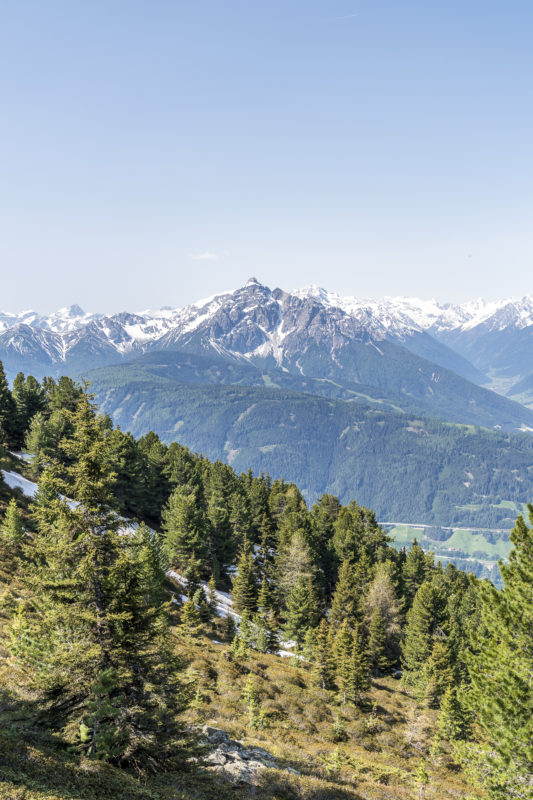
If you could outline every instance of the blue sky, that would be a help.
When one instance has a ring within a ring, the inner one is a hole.
[[[344,293],[372,296],[408,294],[458,301],[482,295],[492,298],[533,292],[533,93],[532,2],[480,0],[210,0],[5,0],[0,6],[0,261],[2,273],[1,309],[34,308],[45,311],[76,301],[90,310],[109,311],[182,304],[243,282],[252,274],[267,284],[291,288],[313,282]]]

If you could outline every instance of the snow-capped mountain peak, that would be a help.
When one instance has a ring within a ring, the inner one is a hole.
[[[83,367],[106,363],[149,349],[210,349],[230,357],[271,361],[282,367],[290,352],[298,363],[298,352],[311,341],[330,351],[331,358],[346,341],[378,343],[386,339],[408,345],[414,337],[427,336],[443,341],[474,330],[497,331],[507,328],[521,330],[533,325],[533,296],[489,302],[479,299],[461,304],[440,303],[436,300],[407,297],[385,297],[379,300],[355,296],[344,296],[314,284],[288,292],[278,289],[271,289],[252,277],[241,287],[204,298],[181,308],[168,307],[136,313],[125,312],[109,315],[86,312],[76,303],[46,316],[31,310],[18,313],[0,312],[0,360],[12,353],[14,358],[31,356],[31,365],[73,361]],[[435,352],[425,350],[423,356],[432,358]]]

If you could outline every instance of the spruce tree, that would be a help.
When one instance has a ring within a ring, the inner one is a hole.
[[[406,600],[409,608],[412,604],[415,596],[419,588],[429,576],[430,572],[430,559],[426,555],[415,539],[410,549],[407,554],[403,567],[402,579]]]
[[[384,634],[384,650],[389,666],[397,662],[400,654],[399,642],[401,633],[401,601],[398,599],[394,584],[395,565],[390,561],[378,564],[374,577],[368,589],[364,602],[366,613],[366,623],[369,629],[372,627],[372,620],[377,608],[382,619]],[[375,659],[372,668],[376,668]]]
[[[369,679],[370,669],[368,659],[360,626],[356,626],[353,631],[352,638],[351,671],[352,675],[351,682],[353,689],[353,701],[357,703],[360,702],[363,692],[369,687],[370,683]]]
[[[321,688],[327,690],[332,688],[333,684],[335,668],[333,650],[330,635],[330,627],[326,619],[322,618],[318,627],[315,633],[315,645],[313,651],[313,657],[312,676],[313,682]]]
[[[377,676],[386,674],[390,668],[390,663],[386,649],[386,634],[384,620],[379,606],[376,606],[372,613],[369,628],[368,646],[367,650],[371,669],[373,674]]]
[[[16,546],[22,544],[25,540],[25,535],[20,514],[15,499],[12,497],[6,510],[5,516],[0,528],[0,539],[5,544],[12,546]]]
[[[353,640],[352,631],[347,620],[344,620],[335,638],[334,648],[335,678],[339,696],[343,704],[347,703],[352,693],[352,660]]]
[[[284,614],[284,625],[283,630],[285,635],[290,639],[294,639],[299,646],[303,643],[307,629],[315,624],[318,611],[316,594],[310,578],[305,578],[301,577],[291,590],[287,599],[286,608]]]
[[[200,505],[196,487],[185,487],[176,487],[172,493],[162,515],[163,523],[164,541],[163,550],[167,564],[178,568],[186,578],[195,582],[202,578],[208,578],[211,573],[208,543],[208,529],[206,519]]]
[[[439,707],[441,697],[443,696],[447,689],[453,687],[454,679],[451,663],[450,653],[446,641],[442,640],[436,640],[433,645],[431,654],[422,671],[424,688],[424,700],[429,707],[435,708]]]
[[[26,560],[24,576],[26,593],[7,628],[5,645],[11,653],[12,667],[20,682],[41,696],[41,718],[51,730],[58,730],[89,757],[125,761],[163,760],[175,750],[180,733],[175,723],[175,714],[182,706],[182,695],[171,651],[167,600],[158,544],[152,533],[144,527],[120,534],[121,519],[113,511],[112,487],[114,478],[109,469],[106,431],[94,413],[89,397],[85,395],[73,415],[74,435],[64,444],[71,461],[67,482],[77,502],[73,507],[62,498],[66,484],[57,479],[51,467],[42,474],[35,516],[37,528],[32,545],[32,558]]]
[[[34,415],[45,408],[46,402],[43,390],[37,380],[31,375],[26,378],[23,373],[19,373],[16,377],[13,383],[13,398],[15,402],[16,412],[15,441],[13,445],[19,449],[23,447],[27,430]]]
[[[255,567],[251,547],[246,537],[243,543],[239,560],[237,566],[237,573],[233,579],[232,592],[232,600],[235,611],[240,612],[246,611],[253,613],[257,606],[257,584]]]
[[[181,608],[180,629],[183,635],[189,638],[196,638],[202,631],[203,627],[201,614],[199,609],[193,599],[185,601],[185,602]]]
[[[346,558],[340,566],[338,579],[333,596],[331,608],[330,620],[331,624],[338,627],[347,619],[351,626],[355,625],[361,618],[361,614],[360,593],[356,578],[354,565],[350,559]]]
[[[512,549],[508,564],[499,563],[504,586],[500,592],[487,583],[480,586],[482,624],[475,642],[475,655],[471,657],[470,676],[472,683],[470,694],[470,705],[475,718],[475,734],[483,748],[479,756],[479,746],[473,746],[466,757],[479,761],[481,779],[491,797],[499,799],[533,797],[533,505],[528,504],[530,526],[519,516],[511,535]]]
[[[443,739],[451,743],[466,739],[470,731],[470,721],[468,713],[458,696],[456,687],[448,686],[443,695],[441,700],[440,709],[437,719],[437,726],[436,743]]]
[[[16,428],[16,405],[8,385],[2,362],[0,360],[0,446],[11,447],[15,446]]]
[[[403,680],[406,685],[414,689],[417,696],[422,697],[425,691],[428,675],[426,668],[429,659],[433,650],[434,642],[444,636],[443,626],[445,619],[446,599],[444,588],[438,580],[424,582],[417,591],[413,604],[407,615],[407,624],[405,630],[405,636],[402,646],[402,660],[404,669]]]

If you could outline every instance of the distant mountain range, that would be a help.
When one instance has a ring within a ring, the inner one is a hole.
[[[364,362],[371,362],[374,370],[376,360],[351,358],[349,349],[365,347],[381,355],[381,342],[396,345],[438,366],[443,367],[472,382],[533,403],[533,397],[522,396],[524,378],[533,380],[533,297],[495,302],[478,301],[456,305],[406,298],[387,298],[381,301],[344,297],[313,286],[291,292],[272,290],[252,278],[244,287],[203,300],[183,308],[106,315],[85,313],[77,304],[46,316],[30,311],[14,314],[0,312],[0,357],[10,374],[22,369],[41,375],[66,371],[75,372],[115,362],[151,350],[177,349],[186,352],[205,353],[209,351],[263,366],[295,370],[304,376],[317,372],[312,363],[317,356],[329,358],[331,377],[346,369],[348,359],[352,377],[359,382],[370,384]],[[392,349],[384,357],[384,361],[397,351]]]
[[[110,315],[87,314],[77,305],[44,317],[33,312],[0,315],[0,357],[11,379],[20,370],[40,376],[65,374],[88,377],[102,409],[137,436],[153,428],[166,441],[178,440],[212,458],[222,458],[239,470],[250,467],[300,483],[310,501],[326,491],[338,494],[344,502],[354,498],[375,508],[382,518],[432,524],[509,528],[518,509],[533,496],[533,298],[449,305],[403,298],[374,301],[342,297],[314,286],[291,292],[269,288],[251,278],[244,287],[197,302],[184,308]]]

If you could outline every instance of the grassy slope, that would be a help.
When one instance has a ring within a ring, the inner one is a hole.
[[[307,665],[296,667],[275,656],[253,654],[240,665],[228,659],[228,648],[202,637],[194,642],[178,641],[178,652],[188,663],[187,676],[201,697],[184,715],[187,722],[194,725],[208,724],[226,730],[231,737],[250,745],[259,745],[273,754],[280,765],[296,770],[299,774],[278,770],[265,772],[256,792],[245,787],[231,788],[219,777],[202,768],[195,773],[172,773],[152,776],[142,785],[131,776],[105,764],[81,763],[53,741],[26,734],[22,738],[19,724],[8,725],[4,708],[0,730],[0,800],[189,800],[262,797],[268,800],[304,799],[309,800],[410,800],[417,796],[414,775],[422,757],[427,757],[434,726],[434,712],[420,711],[393,678],[376,680],[362,708],[338,705],[331,694],[312,687]],[[430,782],[426,795],[427,800],[455,800],[471,791],[446,754],[429,763]],[[252,731],[242,694],[250,671],[268,722],[265,727]],[[332,736],[333,724],[342,721],[347,740],[335,743]]]

